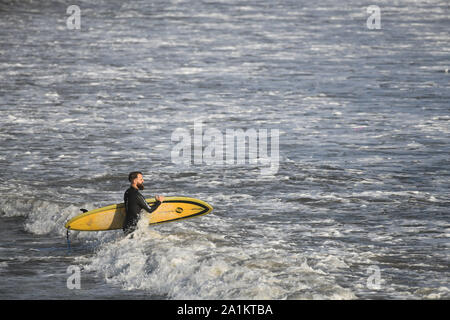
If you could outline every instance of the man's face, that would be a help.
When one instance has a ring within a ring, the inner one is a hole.
[[[137,186],[139,190],[144,190],[144,180],[142,175],[140,174],[139,173],[136,179],[135,178],[136,186]]]

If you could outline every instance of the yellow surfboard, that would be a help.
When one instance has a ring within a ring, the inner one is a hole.
[[[201,200],[188,197],[166,197],[164,201],[155,211],[150,214],[144,211],[142,213],[149,221],[149,225],[179,220],[207,214],[213,210],[212,206]],[[119,203],[88,211],[73,218],[66,223],[65,227],[70,230],[87,231],[101,231],[122,229],[125,218],[125,212],[124,203]],[[155,201],[155,199],[145,199],[151,206]]]

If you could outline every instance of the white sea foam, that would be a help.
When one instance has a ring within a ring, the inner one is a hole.
[[[92,258],[85,265],[86,270],[95,271],[103,275],[106,281],[121,286],[127,290],[148,290],[175,299],[238,299],[331,298],[350,299],[355,297],[351,291],[340,286],[322,270],[325,265],[319,265],[315,268],[311,267],[300,254],[291,252],[281,243],[275,246],[263,241],[247,243],[243,238],[241,244],[227,239],[227,234],[214,233],[214,228],[208,233],[193,229],[188,225],[169,226],[151,231],[141,220],[133,239],[123,238],[104,243]],[[234,229],[229,221],[217,217],[209,218],[208,223],[226,229],[228,234]],[[322,263],[335,265],[336,269],[348,267],[338,257],[329,257]],[[308,290],[319,286],[327,286],[329,291],[319,296],[310,295]],[[275,229],[259,231],[263,233],[275,233]]]

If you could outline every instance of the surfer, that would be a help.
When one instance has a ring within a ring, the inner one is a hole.
[[[129,188],[125,191],[124,198],[125,207],[126,213],[125,221],[123,226],[123,230],[126,236],[131,233],[136,229],[139,218],[140,212],[143,209],[150,213],[156,210],[159,206],[164,200],[163,196],[156,195],[155,198],[156,202],[151,206],[146,202],[144,197],[139,190],[144,190],[144,181],[143,176],[141,172],[136,171],[130,173],[128,177],[131,184]]]

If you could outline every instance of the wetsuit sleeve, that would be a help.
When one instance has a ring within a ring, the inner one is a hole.
[[[151,206],[145,201],[144,197],[140,194],[139,195],[137,198],[138,205],[143,209],[149,213],[151,213],[157,209],[161,203],[160,201],[155,201],[155,203]]]

